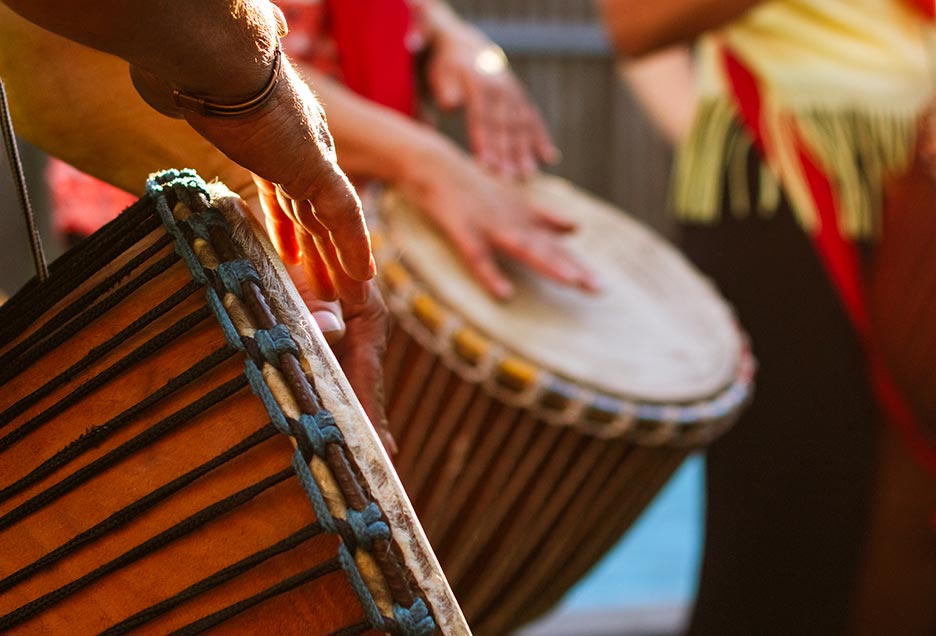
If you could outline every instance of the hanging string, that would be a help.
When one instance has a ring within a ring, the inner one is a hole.
[[[23,213],[29,235],[33,261],[37,276],[40,282],[44,281],[49,277],[48,269],[34,215],[29,201],[23,169],[17,147],[4,84],[0,79],[0,118],[2,122],[3,135],[10,168],[13,175],[21,208]]]

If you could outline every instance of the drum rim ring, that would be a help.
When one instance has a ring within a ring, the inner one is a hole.
[[[641,445],[693,447],[706,445],[728,429],[752,396],[756,364],[747,334],[735,323],[742,344],[731,381],[713,394],[685,402],[657,402],[623,394],[614,395],[541,368],[508,347],[490,340],[478,327],[467,322],[452,308],[435,297],[396,256],[394,249],[379,230],[372,230],[374,251],[382,265],[378,281],[391,316],[407,334],[439,358],[464,381],[481,386],[488,393],[510,405],[527,409],[549,424],[573,427],[588,435],[611,438],[623,436]],[[459,333],[479,342],[481,349],[474,360],[459,351]],[[553,409],[547,402],[556,396],[565,405]]]

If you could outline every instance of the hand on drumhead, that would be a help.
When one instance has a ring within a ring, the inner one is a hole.
[[[364,303],[355,304],[333,301],[324,301],[317,298],[312,285],[304,269],[296,265],[287,265],[287,270],[326,340],[332,348],[340,365],[388,453],[392,455],[397,452],[397,446],[390,432],[384,404],[382,362],[386,346],[388,327],[388,314],[381,295],[373,282],[367,284],[372,287]]]
[[[575,225],[561,215],[532,202],[514,181],[493,175],[454,146],[448,146],[433,153],[432,171],[418,170],[419,175],[400,182],[399,186],[431,219],[449,239],[477,280],[497,299],[507,299],[513,294],[513,285],[497,263],[496,256],[500,254],[525,264],[538,273],[562,284],[593,292],[601,288],[597,277],[563,246],[561,237],[575,229]]]
[[[492,170],[509,177],[528,177],[536,172],[538,162],[555,163],[559,158],[559,154],[537,108],[529,99],[523,87],[511,70],[503,51],[476,28],[458,18],[444,4],[424,0],[420,6],[431,53],[427,68],[427,81],[434,98],[442,110],[464,108],[470,147],[480,161]]]

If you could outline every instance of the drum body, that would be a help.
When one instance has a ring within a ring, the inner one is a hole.
[[[686,457],[727,429],[750,394],[754,364],[745,340],[718,294],[670,247],[634,221],[558,179],[543,179],[531,186],[530,195],[580,224],[567,245],[606,282],[604,292],[592,295],[559,287],[519,269],[511,271],[518,293],[509,303],[494,302],[474,283],[441,238],[410,205],[390,192],[379,203],[380,229],[375,243],[386,299],[395,321],[385,366],[390,424],[401,450],[394,463],[475,634],[505,634],[550,608],[623,534]]]
[[[379,442],[303,304],[268,245],[251,228],[233,195],[212,192],[192,173],[171,171],[151,180],[148,196],[54,264],[49,281],[29,285],[2,307],[0,418],[0,632],[30,634],[240,634],[469,633]]]

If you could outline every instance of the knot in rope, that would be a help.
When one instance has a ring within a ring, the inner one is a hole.
[[[175,190],[176,186],[181,186],[184,188],[200,192],[208,196],[207,186],[201,177],[192,169],[169,169],[158,173],[151,175],[147,181],[146,188],[147,193],[154,196],[158,196],[164,193],[165,190],[170,189]]]
[[[191,215],[186,221],[196,236],[206,241],[211,241],[210,230],[213,227],[218,227],[223,229],[226,233],[230,232],[229,226],[226,220],[219,210],[215,208],[210,208],[201,213]]]
[[[241,299],[243,294],[241,287],[241,283],[249,281],[259,285],[260,280],[259,276],[250,262],[245,259],[239,259],[220,263],[218,267],[218,273],[226,289]]]
[[[417,599],[410,608],[406,608],[396,605],[393,606],[394,617],[395,621],[400,625],[404,634],[408,636],[431,636],[435,630],[435,623],[425,603],[422,599]]]
[[[383,521],[381,510],[374,502],[370,502],[360,511],[349,508],[347,512],[347,520],[354,534],[358,544],[366,550],[372,550],[373,542],[379,539],[389,539],[390,535],[389,526]]]
[[[299,352],[298,348],[287,329],[283,324],[280,323],[268,330],[257,330],[253,336],[263,356],[268,363],[279,368],[279,356],[284,353],[290,353],[298,357]]]
[[[328,444],[343,444],[343,437],[340,430],[335,423],[334,418],[330,411],[324,409],[319,411],[315,415],[301,414],[299,420],[303,432],[317,455],[321,457],[325,456]]]

